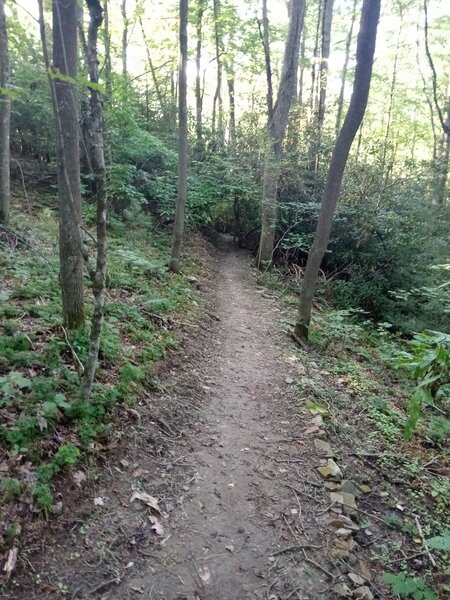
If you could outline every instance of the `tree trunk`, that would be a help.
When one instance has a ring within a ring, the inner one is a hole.
[[[301,29],[305,7],[305,0],[292,0],[288,35],[285,49],[282,72],[276,102],[271,116],[268,121],[268,136],[263,183],[263,189],[261,219],[261,234],[257,262],[259,268],[267,268],[271,263],[272,259],[276,221],[276,210],[279,170],[283,140],[288,120],[289,112],[297,78]]]
[[[141,29],[143,39],[146,50],[148,66],[150,67],[150,71],[152,76],[152,80],[161,110],[163,117],[168,120],[169,116],[166,109],[166,104],[160,88],[156,73],[151,56],[149,44],[147,39],[143,22],[141,17],[139,17],[139,21]]]
[[[127,15],[127,0],[122,0],[121,8],[121,12],[123,21],[122,40],[122,57],[121,55],[122,63],[122,73],[125,79],[128,73],[128,27],[129,23]]]
[[[318,102],[317,83],[317,66],[319,55],[319,47],[321,27],[322,17],[323,0],[319,0],[317,7],[317,19],[315,35],[315,39],[311,69],[311,81],[310,104],[310,109],[311,123],[314,119],[317,111]]]
[[[179,272],[180,266],[181,249],[184,232],[185,210],[187,195],[188,140],[187,105],[187,80],[188,40],[187,33],[188,11],[188,0],[180,0],[179,9],[180,26],[179,31],[180,58],[179,77],[179,130],[178,153],[178,191],[175,222],[170,265],[170,269],[174,272]]]
[[[75,80],[77,73],[78,49],[77,38],[78,0],[53,0],[53,51],[54,87],[56,106],[56,118],[59,122],[61,134],[58,146],[58,178],[59,224],[60,276],[64,321],[69,329],[75,329],[84,325],[84,293],[82,244],[80,231],[81,213],[79,130],[75,87],[71,81],[57,78],[58,72]]]
[[[196,25],[196,34],[197,38],[195,59],[196,67],[195,93],[196,115],[196,134],[197,144],[200,148],[202,144],[203,128],[202,122],[203,102],[203,98],[201,80],[201,63],[203,39],[203,17],[206,6],[205,0],[197,0]]]
[[[387,121],[384,142],[382,152],[382,160],[381,164],[383,173],[389,174],[390,169],[386,170],[386,164],[387,152],[390,138],[392,119],[392,114],[394,107],[394,99],[397,80],[397,73],[399,53],[401,46],[401,40],[403,25],[403,11],[400,5],[400,26],[398,31],[397,40],[394,59],[392,73],[387,114]],[[392,156],[391,163],[394,161],[394,156]],[[388,175],[384,180],[388,181]]]
[[[7,91],[10,81],[9,57],[5,9],[5,0],[0,0],[0,87],[7,92],[0,92],[0,222],[6,224],[9,222],[10,210],[10,132],[11,110],[11,98]]]
[[[357,45],[357,60],[352,98],[343,126],[338,136],[332,155],[328,173],[317,226],[312,247],[308,257],[304,278],[300,295],[299,309],[294,334],[299,339],[308,339],[313,298],[317,283],[320,266],[328,245],[334,215],[340,190],[345,167],[353,141],[363,118],[366,109],[370,87],[378,23],[380,11],[380,0],[363,0],[361,15],[360,28]]]
[[[229,140],[230,144],[234,149],[236,141],[236,115],[235,92],[235,76],[234,69],[233,65],[227,65],[227,80],[229,99]]]
[[[267,86],[267,97],[268,119],[271,119],[273,110],[273,90],[272,75],[270,51],[270,45],[269,24],[267,6],[267,0],[263,0],[262,9],[262,32],[260,29],[260,34],[262,40],[265,58],[265,63]]]
[[[318,85],[318,91],[315,103],[316,108],[313,117],[313,128],[311,140],[310,156],[311,162],[311,170],[316,174],[319,167],[320,149],[322,133],[325,115],[328,72],[328,64],[330,51],[331,37],[331,31],[334,0],[323,0],[320,31],[321,29],[321,44],[319,69],[317,85]]]
[[[345,50],[345,56],[342,74],[340,91],[338,101],[336,123],[336,136],[338,135],[341,127],[343,113],[346,83],[350,58],[351,42],[352,44],[354,26],[356,21],[356,9],[358,0],[354,0],[353,4],[351,24],[346,41]]]
[[[433,102],[436,110],[441,127],[441,135],[436,144],[434,164],[434,177],[432,203],[438,205],[444,204],[447,193],[447,184],[449,165],[450,119],[450,89],[447,90],[447,99],[443,110],[440,104],[436,70],[429,46],[428,33],[429,26],[428,19],[428,0],[423,1],[425,22],[424,26],[425,50],[432,75]]]
[[[306,35],[307,33],[304,27],[302,29],[301,43],[300,50],[299,68],[300,72],[299,77],[298,86],[297,101],[301,106],[303,102],[304,74],[305,68],[304,66],[306,50]],[[306,15],[306,7],[305,9],[305,17]]]
[[[88,401],[90,396],[98,359],[104,313],[106,278],[106,255],[107,251],[106,232],[106,213],[107,209],[106,178],[103,132],[103,115],[101,95],[97,88],[91,87],[90,92],[90,106],[89,125],[92,148],[92,165],[95,182],[97,250],[95,272],[91,274],[94,303],[91,326],[89,354],[81,386],[81,397],[82,401]],[[89,9],[90,19],[87,44],[89,79],[95,85],[99,84],[98,59],[98,32],[103,20],[103,11],[100,0],[86,0]]]
[[[217,83],[213,103],[213,134],[216,135],[220,143],[223,143],[224,137],[223,103],[222,94],[222,61],[221,57],[222,51],[221,28],[221,9],[220,0],[213,0],[214,20],[215,50],[215,54],[217,70]],[[216,115],[217,117],[217,129],[216,126]]]
[[[108,0],[104,0],[103,5],[104,22],[103,35],[104,50],[105,56],[104,70],[105,74],[104,76],[106,92],[106,95],[109,101],[112,96],[112,72],[111,49],[111,39],[109,15]]]

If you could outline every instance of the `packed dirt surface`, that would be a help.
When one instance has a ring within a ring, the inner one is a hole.
[[[299,406],[294,390],[292,374],[301,367],[293,354],[293,344],[280,328],[282,313],[268,292],[257,286],[250,256],[234,247],[228,237],[221,237],[217,251],[197,283],[204,303],[202,318],[189,330],[180,349],[171,357],[161,378],[162,390],[150,393],[136,408],[123,413],[128,422],[125,432],[117,432],[115,448],[109,450],[107,463],[100,469],[94,466],[84,482],[68,480],[63,513],[36,534],[35,545],[21,556],[21,567],[9,598],[31,599],[82,598],[168,600],[320,599],[333,583],[333,578],[325,567],[326,539],[320,529],[326,492],[314,471],[319,461],[311,437],[303,435],[313,415]]]

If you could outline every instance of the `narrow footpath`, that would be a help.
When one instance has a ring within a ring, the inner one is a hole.
[[[250,255],[236,248],[224,235],[210,265],[205,264],[198,284],[206,306],[204,314],[171,359],[160,379],[163,387],[151,393],[134,409],[129,409],[127,431],[116,432],[117,448],[109,451],[108,462],[94,474],[89,473],[82,490],[71,482],[73,502],[57,519],[51,520],[43,538],[37,539],[34,551],[26,558],[21,576],[21,593],[9,597],[17,600],[96,599],[111,600],[278,600],[327,598],[334,582],[325,568],[328,543],[321,530],[321,519],[327,518],[328,493],[315,472],[319,461],[312,437],[304,434],[314,416],[302,406],[294,382],[305,372],[287,335],[281,329],[282,312],[268,290],[257,285]]]

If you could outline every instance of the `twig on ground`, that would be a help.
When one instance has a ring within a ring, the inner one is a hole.
[[[271,556],[276,556],[289,552],[298,550],[309,549],[321,549],[321,546],[308,544],[298,544],[290,546],[287,547],[271,553]]]
[[[78,373],[80,377],[84,374],[84,367],[72,345],[70,341],[66,330],[64,326],[61,326],[65,339],[65,340],[72,355],[73,360]]]
[[[331,580],[335,580],[335,576],[321,565],[312,559],[308,557],[304,549],[302,549],[303,554],[304,558],[305,561],[314,566],[328,576]]]
[[[430,551],[425,539],[422,528],[419,519],[418,515],[414,515],[415,522],[424,547],[426,553],[430,561],[430,562],[435,569],[436,566],[436,562]]]

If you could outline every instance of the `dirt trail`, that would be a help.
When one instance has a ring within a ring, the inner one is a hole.
[[[320,530],[320,512],[329,497],[314,472],[319,460],[311,437],[302,435],[312,414],[302,408],[291,384],[304,370],[278,323],[282,316],[276,301],[265,289],[258,287],[250,256],[234,247],[228,237],[221,237],[215,265],[206,264],[199,285],[207,307],[197,328],[191,329],[179,350],[170,358],[161,378],[163,385],[162,392],[149,392],[135,409],[122,408],[126,431],[117,430],[104,469],[90,472],[82,491],[68,476],[61,515],[50,522],[45,532],[36,531],[33,550],[24,555],[17,583],[23,594],[6,597],[23,600],[58,600],[62,597],[110,600],[257,600],[320,599],[330,583],[325,572],[313,564],[324,561],[326,540]],[[151,528],[149,507],[138,500],[130,502],[133,490],[145,491],[158,499],[162,514],[157,516],[164,529],[159,536]]]
[[[147,597],[172,599],[200,597],[204,599],[239,600],[247,598],[265,598],[268,586],[266,575],[271,554],[279,547],[279,533],[273,521],[292,499],[292,492],[283,486],[285,470],[275,457],[271,446],[286,435],[283,429],[283,410],[288,392],[286,379],[286,364],[277,345],[274,303],[255,288],[248,257],[232,247],[226,238],[222,238],[215,314],[219,317],[214,343],[217,351],[211,356],[205,355],[201,373],[209,400],[204,412],[202,430],[190,462],[196,469],[193,485],[180,504],[172,536],[166,544],[153,573],[145,573],[135,579],[133,585],[153,594]]]

